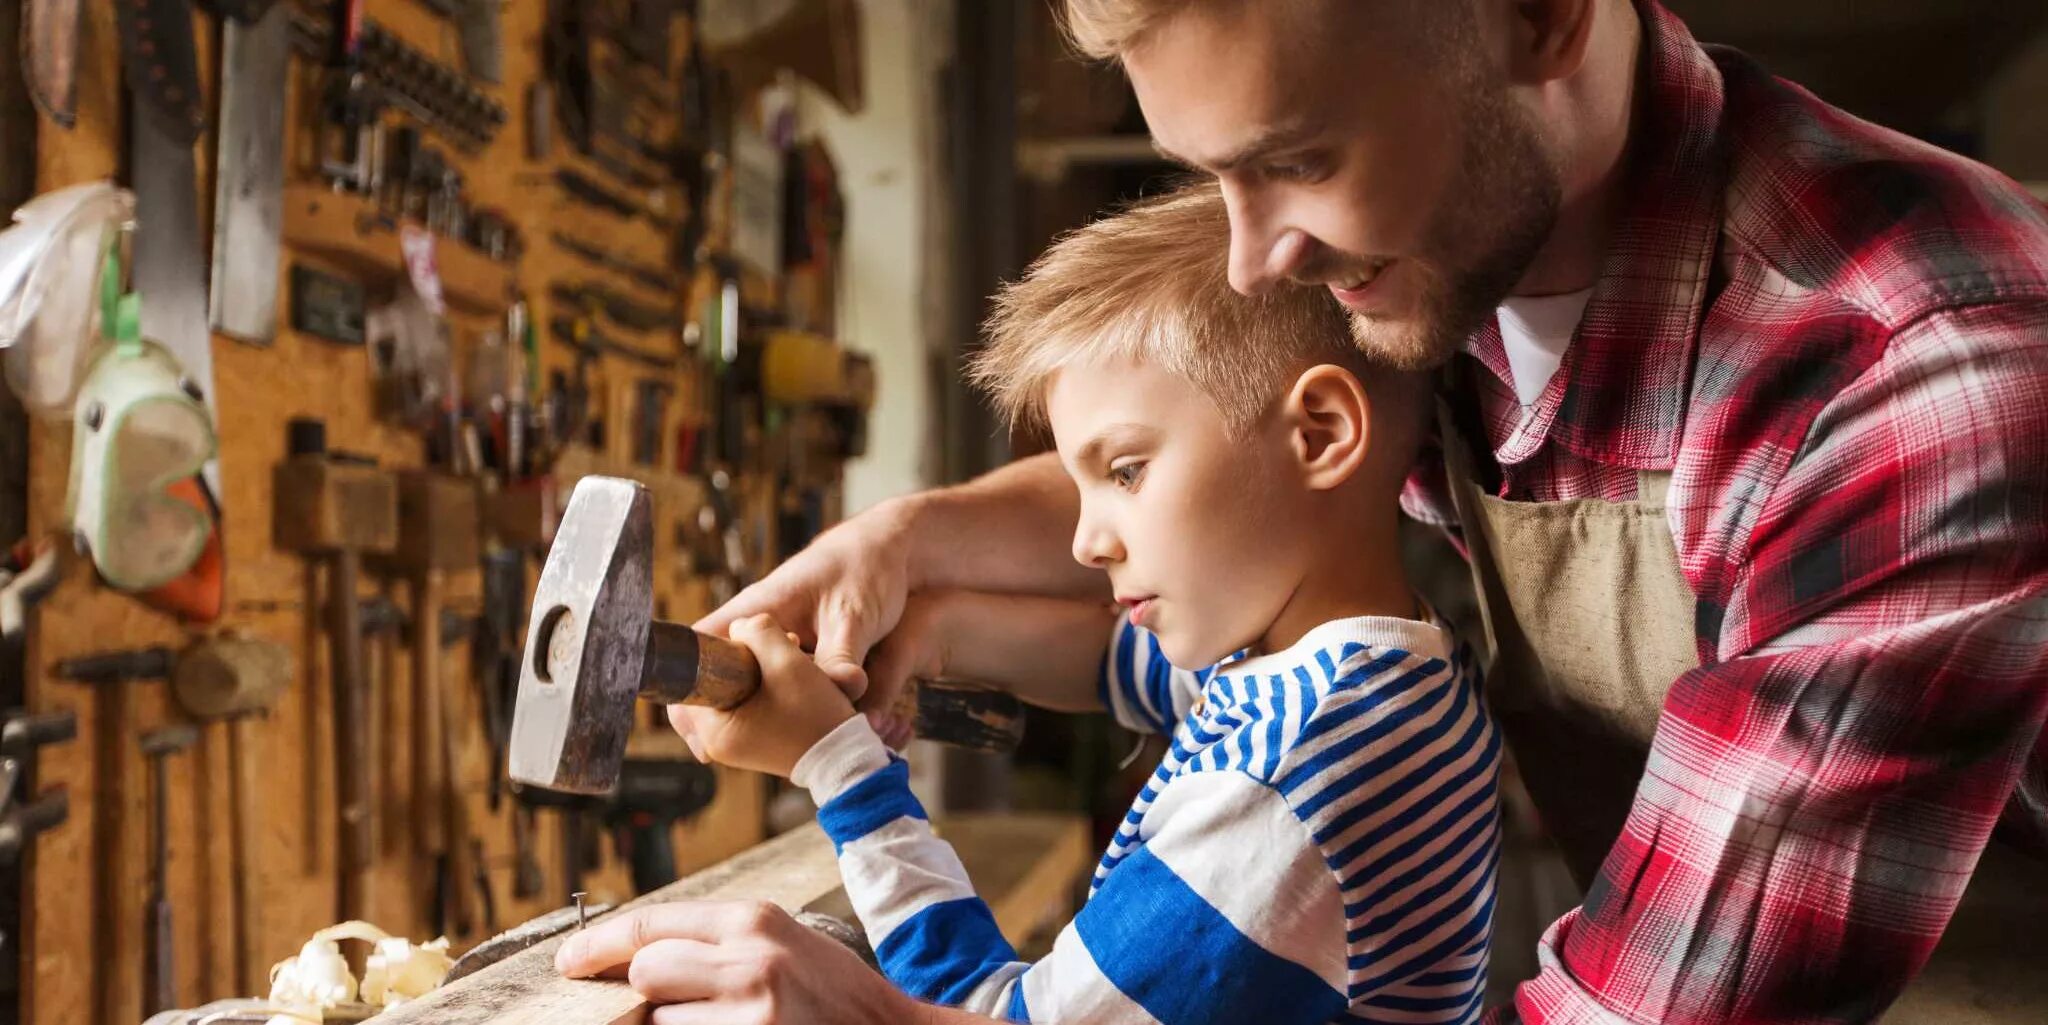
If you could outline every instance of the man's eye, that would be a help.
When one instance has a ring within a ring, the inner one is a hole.
[[[1274,163],[1265,168],[1265,176],[1271,180],[1293,182],[1310,182],[1320,175],[1320,165],[1311,161]]]
[[[1131,462],[1112,468],[1109,472],[1109,477],[1118,487],[1128,490],[1135,488],[1142,478],[1145,466],[1145,462]]]

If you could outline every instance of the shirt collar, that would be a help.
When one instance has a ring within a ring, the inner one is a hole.
[[[1447,628],[1432,611],[1425,611],[1428,621],[1387,616],[1362,616],[1334,620],[1315,626],[1285,650],[1218,664],[1215,679],[1217,683],[1291,673],[1297,666],[1315,666],[1318,652],[1332,651],[1332,661],[1342,661],[1343,648],[1353,644],[1373,649],[1402,651],[1411,655],[1448,660],[1451,654]]]
[[[1639,469],[1668,469],[1676,460],[1696,347],[1719,235],[1726,162],[1720,127],[1724,98],[1721,73],[1681,20],[1653,0],[1638,0],[1643,36],[1626,196],[1599,277],[1575,338],[1552,382],[1511,436],[1498,446],[1497,461],[1509,465],[1531,458],[1547,438],[1590,460]],[[1472,352],[1497,375],[1505,366],[1495,324],[1489,324],[1475,341]]]

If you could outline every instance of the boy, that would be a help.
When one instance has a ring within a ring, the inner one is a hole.
[[[1021,964],[909,791],[907,768],[868,720],[765,618],[741,622],[732,633],[761,657],[765,697],[729,714],[681,708],[679,726],[709,758],[789,776],[817,799],[852,899],[888,977],[914,996],[1026,1022],[1473,1021],[1484,987],[1498,845],[1495,787],[1499,746],[1467,658],[1407,587],[1396,546],[1397,495],[1412,459],[1429,390],[1420,379],[1370,365],[1352,348],[1345,318],[1320,290],[1292,289],[1246,300],[1225,284],[1227,215],[1215,186],[1197,186],[1138,206],[1061,239],[1001,298],[973,375],[1010,417],[1048,425],[1081,497],[1073,557],[1108,574],[1118,606],[960,592],[919,595],[870,664],[871,679],[942,676],[998,684],[1049,708],[1108,708],[1129,727],[1172,735],[1174,742],[1102,858],[1086,905],[1043,961]]]

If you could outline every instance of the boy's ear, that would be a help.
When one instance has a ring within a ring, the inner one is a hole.
[[[1311,367],[1300,375],[1283,403],[1282,412],[1290,446],[1305,484],[1313,490],[1331,490],[1349,480],[1364,465],[1371,443],[1371,402],[1357,376],[1335,365],[1324,364]]]

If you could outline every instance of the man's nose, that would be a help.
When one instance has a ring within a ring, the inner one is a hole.
[[[1230,221],[1229,284],[1235,291],[1248,296],[1256,296],[1289,279],[1304,266],[1311,247],[1309,237],[1299,229],[1276,227],[1271,218],[1256,211],[1240,199],[1226,202]]]

